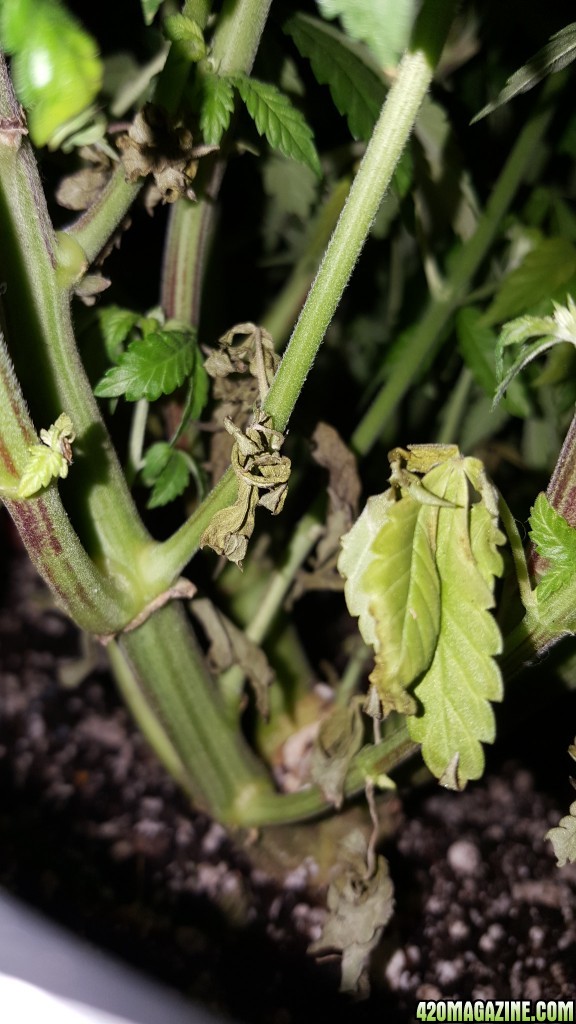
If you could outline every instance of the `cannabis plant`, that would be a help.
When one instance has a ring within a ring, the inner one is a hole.
[[[0,349],[0,494],[30,556],[63,612],[106,649],[120,692],[157,755],[197,806],[232,828],[288,824],[339,812],[346,838],[335,855],[343,868],[327,897],[332,912],[318,947],[341,949],[344,986],[361,987],[366,962],[392,911],[392,892],[385,861],[375,853],[380,791],[395,786],[389,773],[417,752],[442,785],[459,790],[483,774],[485,744],[495,740],[495,710],[509,678],[575,628],[574,426],[570,427],[546,495],[538,481],[556,457],[574,402],[576,227],[568,202],[575,178],[558,187],[556,158],[574,156],[574,116],[564,108],[576,27],[563,28],[496,93],[506,73],[490,78],[490,96],[474,72],[490,34],[473,5],[441,0],[320,1],[270,10],[270,0],[188,0],[182,5],[145,0],[127,54],[109,24],[98,40],[57,0],[0,0],[0,154],[2,325]],[[533,481],[528,561],[513,514],[492,479],[511,452]],[[551,836],[560,861],[576,858],[575,806]],[[346,826],[351,797],[366,794],[373,827],[366,835]],[[164,254],[156,288],[148,283],[161,225]],[[323,613],[338,623],[337,643],[323,629]],[[140,233],[131,250],[130,217]],[[362,485],[371,496],[359,515]],[[507,68],[497,35],[490,41]]]

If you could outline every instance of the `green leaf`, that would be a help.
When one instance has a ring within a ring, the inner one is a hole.
[[[376,666],[370,677],[371,683],[375,686],[385,715],[394,710],[410,715],[418,710],[414,699],[405,689],[429,667],[433,657],[440,627],[440,582],[431,545],[439,509],[421,503],[407,495],[393,505],[387,519],[371,547],[372,560],[359,585],[369,596],[369,606],[376,630]]]
[[[503,560],[497,548],[506,540],[498,527],[498,497],[478,459],[462,457],[455,446],[412,445],[407,452],[397,448],[390,454],[392,488],[369,505],[345,538],[338,568],[347,579],[345,593],[350,612],[360,616],[361,633],[376,650],[376,667],[370,678],[386,713],[394,709],[409,714],[408,727],[413,738],[422,743],[423,756],[430,770],[447,786],[462,788],[468,779],[479,778],[485,763],[481,744],[494,739],[494,720],[490,702],[501,698],[501,676],[494,658],[502,648],[499,629],[489,611],[493,604],[494,579],[503,573]]]
[[[313,140],[313,133],[301,112],[294,107],[287,96],[283,94],[273,85],[242,75],[236,75],[232,79],[260,135],[264,135],[271,146],[287,156],[306,164],[320,176],[321,172],[320,164]]]
[[[106,306],[97,310],[98,320],[107,354],[111,362],[117,363],[123,351],[124,343],[140,319],[140,314],[134,312],[115,305]]]
[[[204,142],[209,145],[219,145],[223,134],[228,128],[234,107],[233,84],[228,78],[207,72],[202,78],[201,87],[201,98],[200,125]]]
[[[495,333],[491,328],[484,325],[480,311],[469,306],[459,312],[456,319],[456,324],[459,350],[466,365],[470,369],[478,383],[488,395],[493,395],[496,387],[495,355],[497,340]]]
[[[141,473],[143,482],[148,486],[153,488],[152,493],[147,503],[147,508],[152,509],[166,505],[184,492],[188,484],[190,475],[190,469],[187,457],[183,452],[173,449],[167,442],[159,442],[150,447],[145,454]]]
[[[73,120],[90,106],[101,88],[103,70],[96,43],[77,20],[57,0],[2,0],[0,7],[0,43],[6,51],[13,54],[11,69],[16,93],[28,112],[28,127],[32,141],[39,146],[48,145],[64,124]]]
[[[484,325],[490,325],[504,321],[532,309],[539,303],[554,296],[556,291],[566,286],[576,273],[576,248],[564,238],[549,238],[540,242],[526,255],[521,264],[506,276],[494,300],[484,315]]]
[[[59,477],[63,478],[67,477],[70,464],[72,460],[72,453],[71,444],[75,438],[75,433],[70,418],[66,413],[62,413],[55,422],[46,430],[42,429],[40,433],[41,443],[30,446],[28,459],[21,476],[17,493],[20,498],[29,498],[50,483],[52,479]]]
[[[417,8],[416,0],[316,0],[323,16],[328,19],[340,17],[345,31],[351,38],[366,43],[382,67],[395,67],[408,45]]]
[[[152,22],[163,1],[164,0],[141,0],[141,3],[145,24],[149,26]]]
[[[533,360],[552,347],[567,342],[576,346],[576,302],[568,295],[566,307],[553,303],[554,315],[541,317],[527,315],[515,319],[504,325],[500,335],[496,351],[496,366],[498,377],[500,382],[493,403],[498,402],[514,378]],[[518,355],[509,368],[504,371],[504,350],[515,345],[522,346]],[[539,340],[526,344],[530,339],[539,335]]]
[[[395,501],[391,491],[369,498],[363,511],[350,531],[341,538],[342,551],[338,561],[338,570],[345,580],[345,597],[350,614],[359,618],[359,630],[365,642],[369,645],[375,647],[378,641],[373,617],[370,611],[370,594],[361,585],[364,574],[372,562],[372,544],[388,518]]]
[[[544,493],[540,493],[535,502],[530,515],[530,537],[539,555],[549,561],[551,567],[538,584],[536,592],[537,598],[541,601],[560,588],[572,578],[576,571],[576,531],[550,504]]]
[[[347,118],[349,129],[354,139],[369,140],[386,94],[385,86],[381,77],[363,58],[361,50],[337,29],[307,15],[298,14],[291,17],[284,27],[285,31],[291,35],[301,55],[309,59],[315,76],[319,83],[328,85],[334,103],[339,112]]]
[[[569,815],[564,817],[560,820],[559,825],[549,830],[544,837],[552,842],[557,861],[559,867],[563,866],[567,863],[573,863],[576,859],[576,801],[571,804]]]
[[[56,450],[37,444],[30,449],[28,461],[22,474],[18,488],[18,497],[27,499],[49,484],[51,480],[60,476],[66,464],[63,455]]]
[[[182,13],[177,13],[165,17],[162,26],[163,32],[167,39],[178,45],[178,52],[191,62],[199,62],[206,56],[206,45],[202,29],[195,19]]]
[[[473,124],[520,94],[530,90],[548,75],[560,71],[576,59],[576,22],[568,25],[552,36],[547,44],[540,50],[524,65],[508,78],[506,84],[495,100],[485,106],[472,120]]]
[[[413,739],[422,744],[422,754],[429,769],[448,788],[462,789],[468,780],[481,777],[484,766],[482,743],[494,741],[495,725],[491,702],[502,698],[502,680],[495,658],[502,650],[500,631],[489,610],[493,605],[494,575],[502,573],[502,560],[496,548],[504,539],[497,528],[494,510],[495,498],[478,460],[459,458],[435,467],[422,480],[426,489],[453,503],[455,508],[439,508],[436,538],[436,564],[441,583],[442,604],[440,631],[432,665],[414,691],[422,709],[419,715],[408,719],[408,729]],[[471,524],[469,484],[480,494],[485,511]]]
[[[94,390],[95,396],[103,398],[112,398],[124,395],[127,401],[137,401],[143,398],[149,401],[154,401],[163,394],[170,394],[183,383],[192,370],[194,363],[193,333],[181,330],[154,330],[141,339],[132,341],[126,352],[122,353],[117,365],[107,371]]]
[[[312,211],[318,197],[318,179],[308,166],[277,154],[273,154],[264,162],[262,173],[264,190],[269,198],[266,217],[263,226],[266,248],[272,251],[281,240],[292,244],[291,252],[298,242],[302,245],[307,231],[309,230]],[[282,259],[286,258],[283,252]]]

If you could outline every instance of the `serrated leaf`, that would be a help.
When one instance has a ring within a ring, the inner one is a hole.
[[[304,236],[304,225],[308,226],[312,210],[318,196],[318,179],[308,166],[277,154],[271,154],[270,158],[265,161],[262,172],[264,189],[269,199],[264,226],[266,245],[269,250],[274,249],[278,242],[290,232],[294,232],[295,221],[302,225],[300,233]]]
[[[264,135],[271,146],[287,156],[305,163],[320,176],[321,172],[320,162],[313,140],[313,132],[300,111],[292,105],[291,101],[272,84],[262,82],[244,75],[236,75],[232,79],[260,135]]]
[[[234,95],[232,82],[228,78],[207,72],[203,77],[201,85],[201,97],[200,126],[204,142],[209,145],[219,145],[224,133],[228,128],[234,107]]]
[[[366,43],[383,67],[394,67],[408,45],[417,5],[413,0],[316,0],[324,17],[331,19],[340,17],[345,31],[352,38]]]
[[[494,405],[498,402],[515,377],[532,361],[554,346],[567,342],[576,346],[576,304],[569,294],[566,307],[554,303],[554,315],[541,317],[526,315],[515,319],[504,325],[500,334],[496,351],[496,371],[500,382],[494,398]],[[514,345],[522,346],[520,351],[509,368],[504,372],[504,351]],[[538,340],[528,344],[529,339],[539,336]]]
[[[385,85],[379,74],[366,63],[359,48],[337,29],[307,15],[297,13],[285,24],[285,31],[291,35],[301,55],[309,59],[315,76],[319,83],[328,85],[334,103],[339,112],[347,118],[349,129],[354,138],[367,141],[370,137],[386,94]]]
[[[175,330],[164,331],[154,330],[141,339],[133,341],[119,359],[118,365],[109,369],[93,391],[97,397],[108,398],[123,396],[129,401],[137,401],[143,398],[153,402],[163,394],[170,394],[182,384],[193,368],[194,360],[193,336],[190,332]]]
[[[18,491],[18,497],[23,498],[30,497],[45,487],[54,479],[60,476],[65,466],[67,472],[67,465],[62,454],[56,450],[39,444],[32,447],[29,452],[29,457],[19,482]]]
[[[137,324],[140,318],[139,314],[116,305],[112,305],[98,309],[97,314],[106,352],[111,362],[116,364],[123,350],[123,345],[130,333]]]
[[[494,300],[484,315],[484,325],[490,325],[510,319],[533,308],[539,303],[554,295],[557,290],[564,287],[576,273],[576,248],[564,238],[551,238],[543,240],[527,253],[521,264],[506,276]]]
[[[487,542],[486,537],[472,545],[470,531],[469,481],[476,485],[481,465],[478,460],[459,458],[435,467],[423,479],[424,486],[439,496],[452,502],[455,508],[439,508],[436,541],[436,563],[441,582],[442,603],[440,631],[432,665],[414,691],[422,707],[420,715],[408,719],[408,729],[413,739],[421,743],[424,760],[434,775],[449,788],[463,788],[468,780],[481,777],[484,766],[482,743],[493,741],[495,733],[494,717],[490,702],[502,698],[502,682],[500,672],[494,658],[502,649],[500,631],[489,610],[494,604],[493,589],[494,547],[502,541],[489,508],[490,522],[480,520],[475,529],[489,530],[490,559],[480,567],[476,559],[483,557]]]
[[[72,458],[72,450],[71,445],[75,438],[75,432],[70,417],[63,412],[49,428],[40,430],[40,438],[42,443],[33,445],[29,449],[28,459],[21,476],[17,493],[20,498],[30,497],[49,484],[51,480],[58,477],[66,478]]]
[[[564,817],[560,820],[559,825],[549,830],[546,834],[545,838],[551,840],[559,867],[563,866],[567,863],[573,863],[576,859],[576,801],[571,804],[569,815]]]
[[[370,677],[371,683],[375,686],[385,715],[394,710],[409,714],[416,713],[416,703],[406,688],[429,667],[433,657],[440,627],[440,581],[436,568],[432,546],[438,509],[418,502],[408,495],[400,499],[389,511],[387,519],[371,546],[372,561],[360,581],[360,588],[369,595],[369,607],[376,631],[376,666]]]
[[[573,576],[576,570],[576,529],[570,526],[566,519],[551,506],[545,494],[541,492],[536,499],[530,515],[530,537],[539,555],[550,563],[549,569],[539,583],[536,592],[539,600],[545,600],[550,594],[559,589]]]
[[[516,96],[529,90],[539,83],[546,76],[560,71],[576,59],[576,22],[568,25],[552,36],[547,44],[540,50],[524,65],[508,78],[506,84],[500,92],[495,100],[485,106],[473,119],[471,123],[475,123],[499,107],[507,103]]]
[[[182,494],[188,485],[190,474],[190,469],[186,455],[181,451],[172,449],[166,444],[167,451],[165,460],[163,455],[145,459],[142,475],[145,483],[153,485],[152,492],[147,502],[147,508],[151,509],[164,506]],[[155,469],[160,461],[164,462],[162,468],[152,477],[152,466],[155,462]],[[163,443],[159,443],[152,448],[159,448]],[[147,456],[154,450],[149,449]]]

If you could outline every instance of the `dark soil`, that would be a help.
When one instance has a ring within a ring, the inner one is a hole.
[[[360,1005],[339,994],[337,964],[314,962],[305,955],[309,941],[319,936],[324,913],[320,899],[309,896],[306,869],[292,871],[281,888],[237,851],[221,827],[194,812],[154,760],[118,700],[102,661],[77,689],[64,689],[57,680],[60,668],[80,656],[78,635],[52,608],[26,560],[18,556],[6,574],[0,618],[0,883],[71,928],[180,990],[243,1021],[265,1024],[410,1021],[417,1000],[441,997],[551,999],[576,997],[576,865],[558,869],[545,833],[566,812],[572,797],[567,781],[570,760],[558,751],[557,797],[551,794],[529,733],[524,733],[515,762],[493,753],[486,779],[459,795],[432,788],[420,791],[406,800],[402,828],[386,850],[397,891],[397,913],[374,960],[372,996]],[[576,704],[570,700],[571,734],[576,730]]]

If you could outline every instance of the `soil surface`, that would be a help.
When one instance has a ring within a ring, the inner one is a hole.
[[[116,695],[102,659],[77,688],[62,687],[58,673],[71,671],[82,654],[77,633],[51,606],[26,559],[18,555],[4,575],[0,614],[0,884],[86,937],[178,989],[239,1020],[259,1024],[411,1021],[417,999],[576,998],[576,864],[559,870],[545,832],[565,814],[573,797],[568,782],[570,763],[565,751],[576,730],[576,703],[571,694],[560,709],[562,731],[553,758],[538,733],[523,730],[512,760],[492,751],[486,778],[459,795],[428,786],[405,800],[399,834],[385,847],[396,888],[397,912],[374,958],[371,998],[359,1004],[340,994],[337,962],[316,962],[305,955],[308,943],[319,936],[324,916],[321,899],[308,893],[306,870],[294,870],[281,888],[236,849],[220,826],[193,812],[145,746]]]

